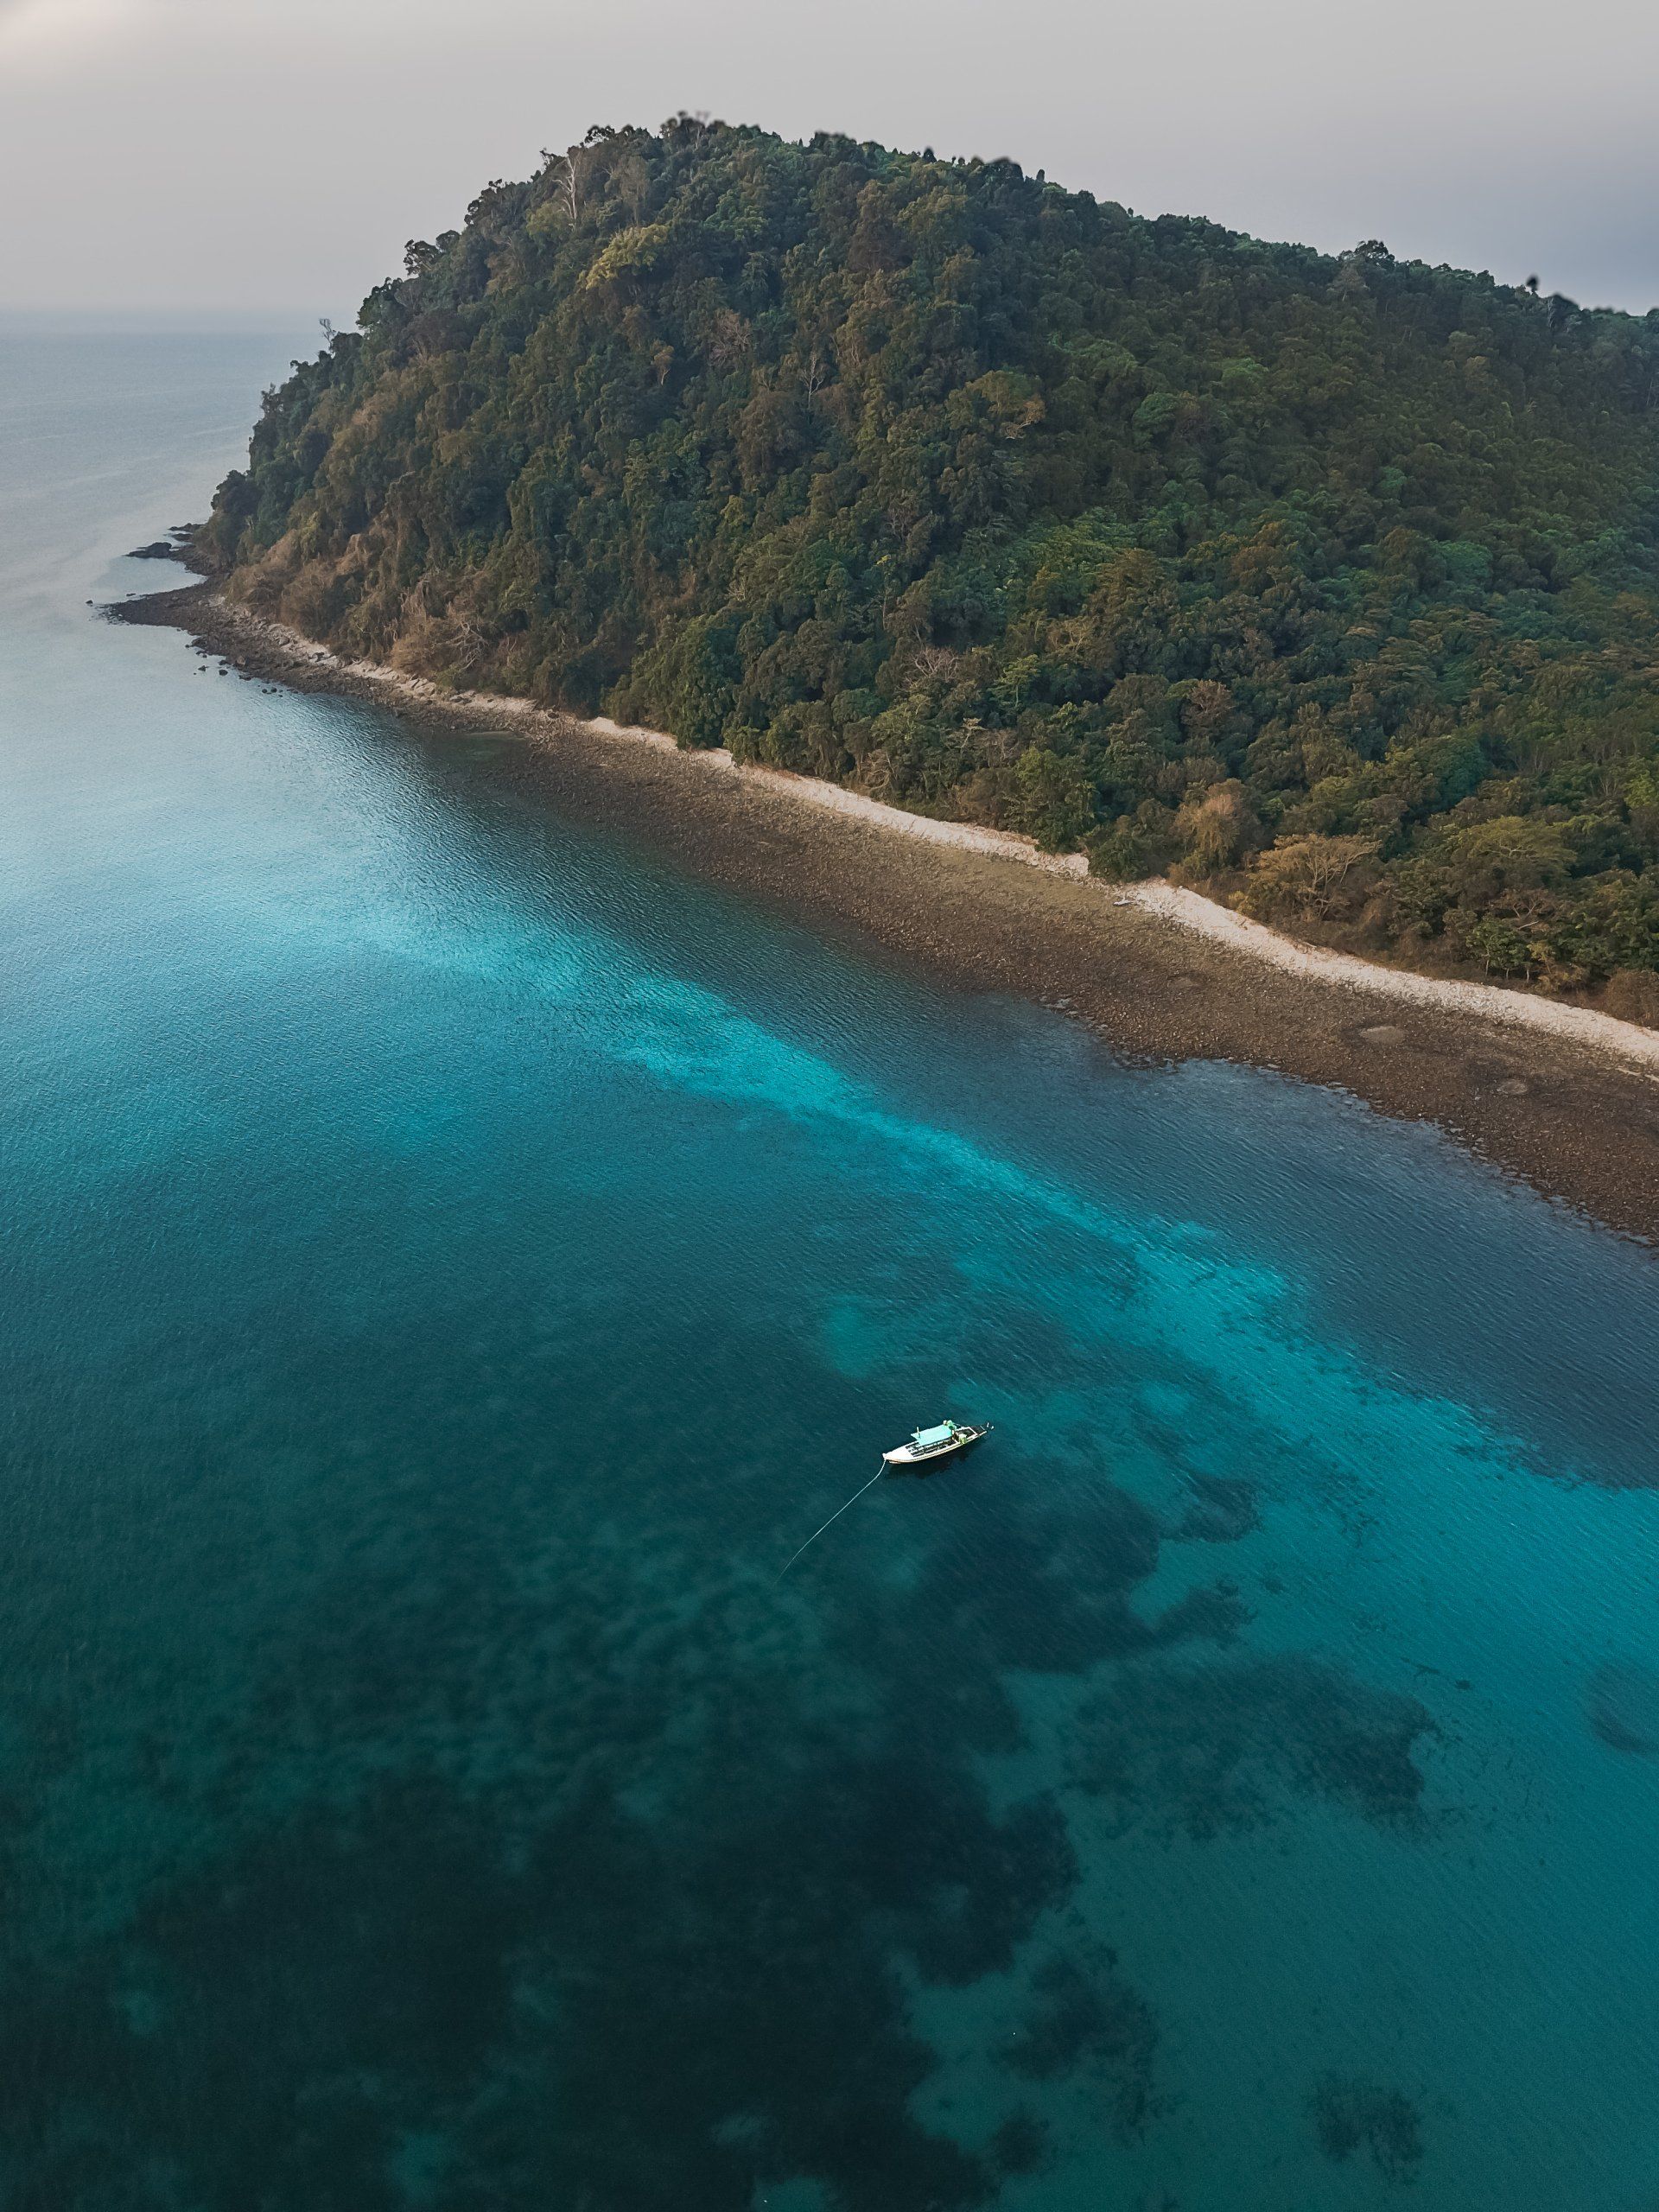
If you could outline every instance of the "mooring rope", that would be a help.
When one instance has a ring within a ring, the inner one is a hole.
[[[775,1580],[774,1587],[781,1581],[804,1551],[880,1478],[886,1471],[885,1458],[873,1478],[848,1500],[817,1529],[810,1535],[791,1557]]]

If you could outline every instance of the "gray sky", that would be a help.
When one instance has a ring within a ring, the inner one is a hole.
[[[655,124],[681,106],[804,136],[821,127],[950,154],[1002,155],[1149,213],[1174,209],[1332,250],[1378,235],[1398,254],[1485,268],[1513,283],[1532,273],[1586,304],[1659,304],[1659,7],[1638,0],[1184,0],[1180,6],[1079,0],[0,0],[0,308],[352,317],[365,290],[398,265],[404,239],[453,226],[484,181],[529,173],[542,146],[563,146],[593,122]]]

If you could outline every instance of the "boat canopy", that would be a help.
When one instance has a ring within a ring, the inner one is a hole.
[[[939,1426],[915,1432],[913,1440],[917,1446],[925,1448],[945,1444],[955,1434],[956,1427],[954,1421],[948,1421]]]

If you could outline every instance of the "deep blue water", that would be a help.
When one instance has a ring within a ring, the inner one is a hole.
[[[1058,1019],[1007,1001],[952,996],[674,874],[645,851],[557,818],[511,740],[441,741],[375,712],[204,673],[179,635],[102,624],[84,603],[175,580],[120,551],[199,511],[288,347],[257,339],[0,340],[0,1206],[5,1537],[0,1554],[0,2209],[118,2212],[898,2212],[993,2203],[1008,2212],[1650,2212],[1659,2202],[1659,1296],[1650,1256],[1354,1103],[1236,1068],[1128,1069]],[[950,1412],[1000,1426],[959,1472],[877,1486],[777,1586],[781,1562],[908,1427]]]

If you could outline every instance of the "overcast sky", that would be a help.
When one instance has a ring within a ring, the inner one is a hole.
[[[1659,5],[1642,0],[0,0],[0,308],[351,319],[364,292],[398,264],[404,239],[458,224],[468,200],[490,177],[522,175],[594,122],[654,124],[682,106],[804,137],[821,127],[950,154],[1003,155],[1148,213],[1174,209],[1334,250],[1375,234],[1400,255],[1455,263],[1638,311],[1659,302]]]

